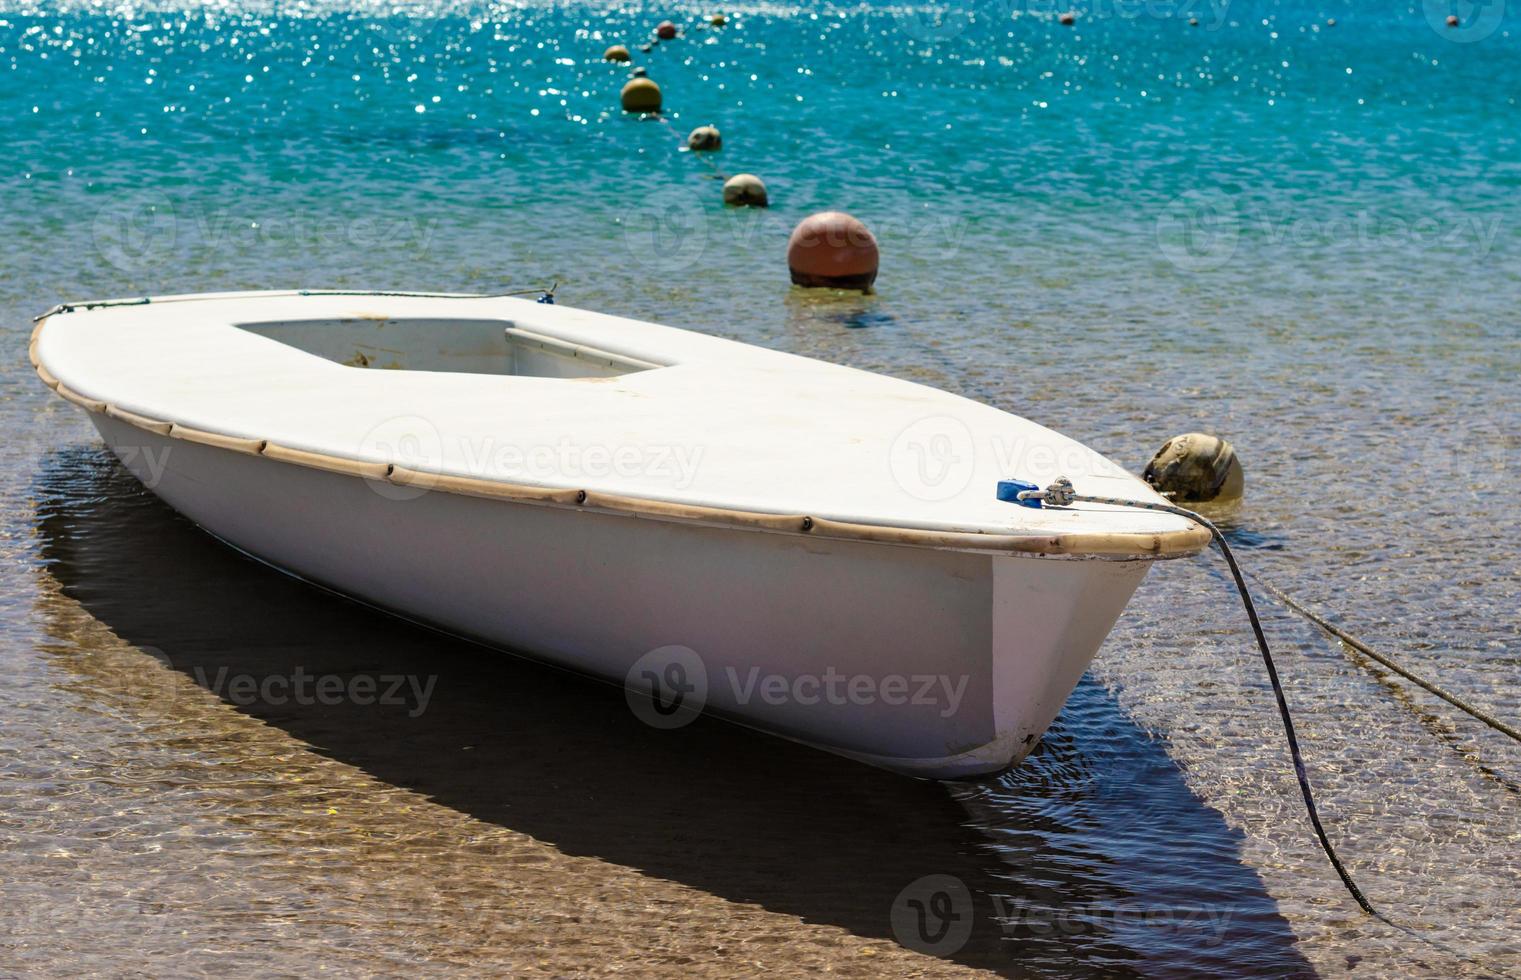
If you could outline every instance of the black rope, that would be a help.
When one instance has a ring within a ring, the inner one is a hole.
[[[68,303],[61,303],[46,311],[32,318],[32,322],[36,323],[55,315],[70,313],[75,311],[124,306],[148,305],[153,301],[148,297],[136,298]]]
[[[1170,511],[1197,521],[1208,529],[1230,568],[1249,619],[1271,683],[1292,757],[1296,775],[1310,820],[1323,850],[1348,891],[1363,910],[1371,915],[1378,915],[1340,860],[1321,822],[1308,778],[1306,768],[1282,685],[1259,619],[1242,573],[1224,536],[1214,524],[1201,516],[1182,508],[1172,507]]]
[[[547,289],[540,287],[485,294],[467,293],[446,293],[402,291],[356,290],[298,290],[296,295],[307,297],[342,296],[394,297],[403,298],[497,298],[537,294],[553,296],[560,283],[557,282]]]
[[[1022,499],[1041,499],[1054,506],[1064,506],[1075,501],[1144,509],[1174,514],[1192,520],[1208,530],[1227,562],[1246,611],[1271,683],[1292,757],[1296,776],[1310,820],[1321,847],[1349,893],[1365,912],[1387,922],[1371,905],[1340,860],[1320,818],[1290,712],[1278,673],[1247,585],[1226,539],[1217,527],[1201,515],[1176,505],[1076,494],[1068,481],[1062,478],[1044,491],[1026,491],[1018,496]]]
[[[458,299],[483,299],[527,295],[539,293],[552,299],[560,283],[556,282],[547,289],[540,287],[487,294],[362,290],[300,290],[283,294],[307,297],[336,296],[351,296]],[[155,302],[177,302],[186,301],[181,297],[171,297],[155,300],[150,297],[126,299],[62,303],[34,317],[33,322],[39,322],[52,316],[83,310],[127,306],[148,305]],[[283,295],[276,293],[264,295]]]

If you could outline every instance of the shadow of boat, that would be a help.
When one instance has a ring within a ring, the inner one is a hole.
[[[313,750],[477,819],[532,836],[569,855],[598,858],[726,898],[870,937],[930,948],[961,964],[1023,974],[1112,975],[1146,971],[1157,950],[1113,910],[1166,911],[1187,902],[1226,909],[1229,922],[1214,940],[1224,965],[1245,946],[1277,974],[1303,971],[1290,934],[1254,873],[1235,858],[1236,837],[1186,790],[1164,752],[1134,731],[1103,689],[1085,682],[1074,702],[1090,723],[1129,729],[1120,740],[1149,777],[1139,798],[1093,798],[1094,772],[1081,739],[1059,725],[1025,768],[984,783],[944,784],[911,780],[703,717],[674,732],[648,728],[628,710],[622,691],[407,624],[287,578],[215,542],[145,491],[102,450],[78,446],[46,457],[35,494],[43,569],[63,595],[126,641],[218,694],[227,706],[281,729]],[[1149,808],[1168,812],[1185,831],[1175,843],[1151,841],[1156,853],[1123,856],[1105,826],[1122,813],[1132,819]],[[1146,867],[1191,861],[1190,849],[1203,839],[1217,855],[1187,896],[1160,891],[1161,905],[1149,896]],[[308,678],[373,679],[368,696],[296,697],[289,682],[303,673]],[[934,919],[934,889],[947,879],[966,888],[944,921]],[[92,697],[131,703],[108,676],[82,678]],[[391,703],[375,703],[393,678],[410,678]],[[962,930],[940,948],[946,922]],[[1168,943],[1161,962],[1180,966]],[[238,678],[248,678],[256,693],[239,692]],[[280,678],[279,695],[264,684]]]

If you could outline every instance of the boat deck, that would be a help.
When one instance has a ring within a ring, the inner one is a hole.
[[[39,373],[68,397],[146,427],[323,468],[376,467],[381,478],[422,480],[447,490],[533,497],[666,516],[762,526],[810,531],[869,529],[854,535],[912,544],[1056,554],[1151,558],[1193,553],[1207,544],[1207,533],[1175,515],[1084,504],[1064,509],[1034,509],[997,501],[995,483],[1010,476],[1041,484],[1065,475],[1084,493],[1148,501],[1161,500],[1147,485],[1083,445],[1023,418],[930,387],[669,327],[521,299],[253,293],[181,297],[57,313],[40,322],[32,347]]]

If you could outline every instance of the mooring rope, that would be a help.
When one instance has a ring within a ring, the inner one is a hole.
[[[492,293],[444,293],[401,291],[355,290],[298,290],[293,295],[306,296],[358,296],[420,298],[498,298],[533,294],[538,293],[552,298],[560,283],[555,282],[547,289],[539,287]]]
[[[1272,584],[1254,575],[1253,580],[1285,605],[1349,647],[1450,704],[1493,729],[1521,743],[1521,731],[1475,706],[1433,682],[1420,676],[1386,655],[1380,653],[1305,606]]]
[[[1281,682],[1246,582],[1224,535],[1213,523],[1199,514],[1176,505],[1097,496],[1076,493],[1071,482],[1065,478],[1060,478],[1044,490],[1032,489],[1019,492],[1016,499],[1039,501],[1048,506],[1065,508],[1075,502],[1083,502],[1150,510],[1173,514],[1193,521],[1208,530],[1228,564],[1257,641],[1274,693],[1294,765],[1296,776],[1310,820],[1322,849],[1348,891],[1364,911],[1387,922],[1371,905],[1340,860],[1320,819],[1294,726]]]
[[[492,293],[454,293],[368,290],[300,290],[266,291],[258,294],[263,297],[297,296],[306,297],[347,296],[459,299],[482,299],[541,294],[540,302],[552,304],[559,285],[558,280],[548,288],[539,287]],[[61,303],[32,318],[35,323],[53,316],[82,310],[194,301],[212,298],[208,294],[159,298],[143,297]]]

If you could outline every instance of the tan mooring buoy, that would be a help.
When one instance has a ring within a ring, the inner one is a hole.
[[[863,223],[849,214],[834,211],[817,213],[806,218],[792,231],[787,250],[787,261],[793,284],[806,287],[825,287],[869,291],[878,274],[879,252],[876,239]]]
[[[1240,498],[1244,489],[1244,471],[1231,443],[1213,435],[1195,432],[1174,437],[1167,442],[1147,465],[1142,478],[1157,491],[1177,502],[1202,502]]]
[[[1059,23],[1065,26],[1071,26],[1075,23],[1076,13],[1068,11],[1059,15]]]
[[[648,73],[647,69],[643,66],[636,66],[631,69],[632,77],[640,78],[647,77]]]
[[[726,205],[745,207],[767,207],[769,202],[766,186],[757,176],[747,173],[741,173],[728,178],[723,185],[723,200]]]
[[[714,27],[722,27],[726,25],[727,21],[725,15],[721,13],[712,15],[709,21],[710,25]]]
[[[670,40],[677,38],[677,28],[671,21],[662,21],[656,28],[656,34],[659,39],[664,40]]]
[[[722,143],[722,138],[718,129],[710,125],[696,127],[689,135],[687,142],[689,149],[695,151],[716,151],[721,149]]]
[[[1446,19],[1446,25],[1450,28],[1458,27],[1460,22],[1458,16],[1455,14],[1449,14]]]
[[[635,77],[624,86],[620,95],[621,104],[624,111],[643,113],[659,113],[662,103],[661,89],[654,81],[646,77]]]
[[[611,46],[606,49],[603,56],[604,60],[612,62],[627,62],[631,60],[631,56],[629,50],[625,46],[620,44]]]

